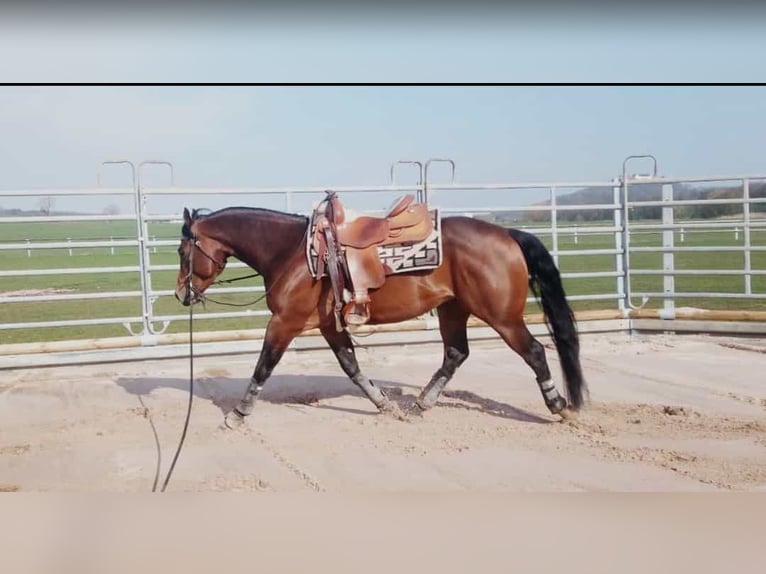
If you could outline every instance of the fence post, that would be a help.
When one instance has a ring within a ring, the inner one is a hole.
[[[170,184],[174,187],[174,169],[172,163],[166,161],[146,160],[140,163],[135,171],[136,176],[134,188],[136,203],[136,211],[139,251],[139,263],[142,282],[142,309],[144,322],[143,326],[142,345],[153,345],[157,343],[155,335],[160,334],[167,328],[168,323],[160,330],[155,329],[153,325],[153,305],[156,299],[153,293],[151,270],[151,252],[156,252],[156,245],[153,250],[149,248],[149,229],[147,217],[148,212],[147,205],[147,195],[143,193],[142,169],[147,165],[164,165],[170,169]],[[152,235],[151,242],[157,240]]]
[[[559,258],[558,227],[557,214],[556,187],[552,186],[550,189],[551,198],[550,202],[551,208],[551,219],[550,219],[552,238],[552,248],[554,261],[557,267],[560,267]]]
[[[28,247],[27,250],[27,256],[30,257],[31,257],[31,248]],[[31,240],[27,239],[26,240],[27,245],[29,245]]]
[[[744,269],[745,295],[752,295],[752,279],[751,272],[752,268],[751,253],[751,233],[750,194],[749,179],[743,179],[743,237],[744,259]]]
[[[138,246],[139,266],[139,274],[141,289],[142,321],[142,330],[140,334],[142,337],[142,341],[150,335],[150,316],[148,294],[149,290],[146,281],[146,270],[147,264],[145,250],[145,234],[142,227],[143,215],[143,210],[140,187],[135,164],[131,161],[127,160],[110,160],[102,162],[102,165],[115,164],[127,165],[131,171],[131,182],[133,190],[133,196],[135,211],[137,230],[136,228]],[[127,323],[126,326],[132,335],[136,335]]]
[[[664,295],[663,304],[663,313],[667,319],[672,319],[675,314],[675,307],[674,294],[675,290],[674,279],[674,252],[665,250],[674,248],[674,231],[672,227],[674,220],[674,206],[662,207],[662,218],[663,230],[662,234],[663,248],[663,271],[670,273],[663,276],[663,291]],[[662,202],[673,201],[673,184],[662,184]]]
[[[621,184],[619,178],[613,178],[613,202],[617,207],[614,209],[613,220],[615,230],[614,235],[614,244],[616,252],[615,256],[616,286],[618,297],[618,307],[619,311],[624,312],[626,308],[625,273],[624,263],[623,224],[623,220],[622,216],[623,210],[621,188]]]
[[[427,206],[429,203],[429,195],[428,186],[429,182],[428,177],[428,170],[431,163],[436,162],[442,162],[449,163],[451,167],[451,183],[454,183],[455,177],[455,163],[453,160],[446,158],[431,158],[425,162],[423,172],[423,201]]]
[[[630,249],[631,239],[629,229],[630,222],[629,199],[629,178],[627,172],[627,165],[630,160],[644,158],[652,159],[653,163],[653,170],[650,177],[654,179],[657,175],[657,162],[655,157],[650,154],[645,154],[641,155],[631,155],[625,158],[622,165],[622,176],[620,180],[622,188],[623,231],[622,244],[623,270],[625,278],[624,286],[625,290],[624,298],[626,307],[635,308],[641,308],[646,302],[648,298],[644,297],[640,307],[635,307],[632,302],[631,266],[630,259]]]

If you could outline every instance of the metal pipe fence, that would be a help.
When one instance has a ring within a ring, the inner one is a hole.
[[[16,341],[12,333],[28,332],[28,340],[43,341],[75,328],[115,327],[126,330],[146,344],[188,316],[173,298],[182,207],[257,206],[308,215],[329,188],[338,192],[347,207],[355,211],[382,211],[395,197],[408,192],[440,209],[443,217],[458,215],[481,218],[509,227],[523,228],[544,240],[559,267],[570,299],[584,308],[625,310],[659,306],[662,318],[673,318],[676,302],[697,300],[705,304],[737,305],[736,309],[766,309],[766,186],[766,175],[746,175],[674,178],[658,176],[655,168],[649,176],[628,176],[626,163],[645,156],[630,156],[623,165],[622,176],[606,181],[523,183],[464,183],[455,181],[455,161],[439,158],[426,161],[401,160],[391,165],[389,185],[219,188],[176,186],[172,164],[155,160],[136,165],[127,161],[104,162],[104,166],[118,164],[130,168],[130,186],[114,187],[100,187],[0,191],[0,201],[33,197],[80,198],[84,213],[44,214],[18,210],[0,217],[0,342]],[[203,321],[242,319],[265,321],[271,313],[263,306],[243,310],[199,312],[195,317]],[[132,199],[132,213],[93,213],[109,195]],[[263,293],[262,284],[242,287],[215,287],[209,294],[238,297]],[[726,183],[729,196],[684,197],[688,189]],[[170,182],[162,186],[145,184],[145,169],[151,166],[167,169]],[[436,162],[450,164],[450,182],[430,182],[428,167]],[[397,184],[395,174],[405,166],[418,168],[416,184]],[[691,217],[682,210],[728,208],[726,217]],[[247,266],[232,260],[223,278],[239,273]],[[650,218],[640,215],[654,209]]]

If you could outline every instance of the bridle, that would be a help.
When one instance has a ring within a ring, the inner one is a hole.
[[[225,263],[221,263],[215,259],[215,258],[202,248],[202,246],[195,233],[190,239],[192,242],[192,248],[196,247],[200,252],[217,266],[219,270],[223,271],[225,267]],[[191,259],[190,261],[190,272],[191,270]]]
[[[264,294],[253,301],[242,303],[231,303],[222,301],[218,301],[207,296],[193,285],[192,279],[194,274],[193,261],[193,254],[196,248],[199,252],[216,265],[219,271],[225,270],[225,262],[221,263],[205,250],[202,246],[197,235],[190,232],[186,238],[190,241],[191,247],[189,251],[188,261],[189,271],[185,279],[186,284],[190,294],[190,304],[199,301],[204,305],[207,300],[217,304],[229,306],[240,307],[250,306],[261,301],[268,295],[268,288]],[[261,276],[261,272],[256,272],[246,276],[223,280],[214,281],[211,285],[222,284],[227,284],[242,280]]]
[[[188,272],[185,278],[186,286],[190,296],[189,302],[191,306],[198,301],[205,303],[206,298],[202,291],[198,290],[193,283],[194,270],[193,263],[193,256],[196,248],[203,255],[215,264],[221,272],[225,266],[219,262],[203,248],[199,240],[195,234],[188,238],[191,245],[188,256]]]

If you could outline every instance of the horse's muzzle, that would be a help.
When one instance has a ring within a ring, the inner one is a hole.
[[[184,306],[189,306],[191,303],[191,290],[185,287],[176,289],[174,294],[176,299]]]

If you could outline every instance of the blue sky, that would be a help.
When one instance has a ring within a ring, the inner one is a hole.
[[[93,185],[98,164],[105,159],[168,159],[175,164],[178,183],[189,185],[317,185],[386,184],[391,161],[445,156],[456,160],[458,181],[514,181],[605,180],[618,175],[625,155],[654,153],[663,175],[687,176],[766,172],[762,141],[766,126],[766,87],[600,87],[0,87],[0,188]],[[182,19],[171,26],[164,20],[100,20],[5,18],[0,25],[0,75],[7,81],[516,81],[759,81],[766,42],[757,27],[763,20],[733,8],[716,16],[647,12],[599,18],[563,14],[484,17],[479,11],[460,18],[431,18],[426,25],[416,18],[344,19]]]
[[[765,10],[753,2],[696,2],[694,6],[646,1],[625,6],[583,1],[574,6],[537,0],[534,9],[517,2],[505,8],[491,7],[478,0],[462,6],[443,3],[438,9],[411,3],[378,3],[389,9],[329,8],[322,1],[280,10],[235,8],[220,0],[213,9],[163,8],[161,3],[143,12],[122,7],[99,13],[93,6],[81,10],[68,6],[63,10],[48,6],[34,13],[0,7],[0,71],[6,81],[266,81],[270,82],[385,81],[509,81],[513,82],[588,81],[752,81],[761,79],[763,44],[762,24]]]

